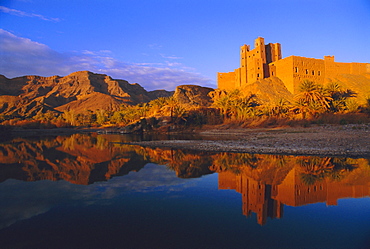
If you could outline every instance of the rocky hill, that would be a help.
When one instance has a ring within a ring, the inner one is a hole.
[[[212,104],[212,100],[208,94],[215,89],[193,85],[182,85],[177,87],[173,96],[179,103],[184,104],[203,106],[209,106]]]
[[[252,94],[256,95],[259,103],[274,103],[280,99],[284,99],[290,101],[293,99],[293,94],[289,92],[285,85],[279,78],[275,77],[270,77],[262,80],[247,84],[242,90],[244,94],[248,95]]]
[[[328,82],[333,82],[337,83],[344,89],[349,89],[355,92],[356,94],[356,101],[360,104],[364,104],[370,96],[370,73],[366,73],[366,74],[359,75],[349,74],[343,74],[339,75],[334,78],[330,78],[329,77]]]
[[[26,76],[9,79],[0,74],[0,113],[6,115],[34,116],[38,113],[47,111],[60,112],[71,109],[77,112],[100,109],[111,110],[116,110],[123,104],[136,104],[144,102],[148,102],[159,97],[165,97],[172,96],[173,92],[163,90],[159,90],[148,92],[138,84],[131,84],[124,80],[117,80],[103,74],[97,74],[86,71],[79,71],[63,77],[57,76],[48,77],[34,76]]]

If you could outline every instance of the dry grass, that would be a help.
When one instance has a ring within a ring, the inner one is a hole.
[[[366,124],[370,123],[370,116],[364,113],[357,113],[335,114],[323,114],[317,117],[308,119],[296,119],[284,118],[270,117],[264,116],[243,120],[245,121],[229,120],[225,121],[224,125],[230,128],[264,128],[287,127],[308,127],[314,124],[333,124],[337,125],[354,124]]]

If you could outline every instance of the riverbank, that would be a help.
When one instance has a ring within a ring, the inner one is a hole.
[[[218,152],[237,152],[250,153],[273,154],[307,155],[326,156],[365,157],[370,159],[370,124],[356,124],[354,125],[332,125],[312,126],[307,128],[299,127],[240,129],[223,129],[222,127],[218,129],[204,129],[196,131],[203,140],[172,140],[150,141],[133,142],[129,144],[153,147],[163,147]]]
[[[309,127],[253,128],[243,128],[231,127],[226,125],[212,126],[204,126],[202,129],[182,131],[185,137],[195,136],[198,140],[157,140],[151,141],[131,142],[130,144],[153,147],[163,147],[204,151],[219,152],[236,152],[249,153],[272,154],[308,155],[327,156],[364,157],[370,158],[370,124],[351,124],[347,125],[313,125]],[[52,135],[70,135],[76,133],[86,133],[119,134],[119,128],[82,128],[32,129],[28,130],[20,129],[16,129],[8,132],[7,135],[19,136]],[[180,134],[178,132],[173,132],[166,135],[173,134]]]

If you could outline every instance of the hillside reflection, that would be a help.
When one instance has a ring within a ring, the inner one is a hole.
[[[179,178],[191,178],[200,177],[207,174],[218,173],[218,189],[233,189],[241,194],[243,212],[248,218],[253,212],[257,214],[258,223],[262,225],[266,222],[267,218],[281,218],[283,214],[283,205],[296,206],[325,201],[327,205],[336,205],[338,199],[343,198],[369,197],[370,187],[370,168],[368,159],[339,158],[248,154],[238,153],[218,153],[196,152],[169,149],[149,148],[124,144],[124,137],[117,135],[91,135],[74,134],[76,135],[37,139],[18,138],[9,142],[0,144],[0,183],[10,178],[25,181],[52,180],[53,181],[64,180],[74,184],[87,185],[99,181],[106,181],[115,176],[125,175],[132,171],[139,171],[148,163],[165,165],[176,173]]]

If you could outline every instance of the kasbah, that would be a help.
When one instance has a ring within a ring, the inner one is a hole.
[[[328,78],[333,78],[341,74],[347,74],[360,75],[366,73],[370,73],[370,63],[350,63],[334,62],[334,56],[324,56],[324,59],[318,59],[295,56],[290,56],[282,59],[281,44],[277,43],[271,43],[265,45],[264,38],[258,37],[255,41],[253,50],[250,49],[250,45],[243,45],[240,49],[240,67],[234,70],[234,72],[222,73],[217,73],[218,89],[231,90],[245,87],[247,83],[252,83],[266,78],[277,77],[284,82],[285,86],[291,93],[295,94],[299,92],[299,87],[303,80],[308,80],[313,81],[318,84],[324,85]]]

